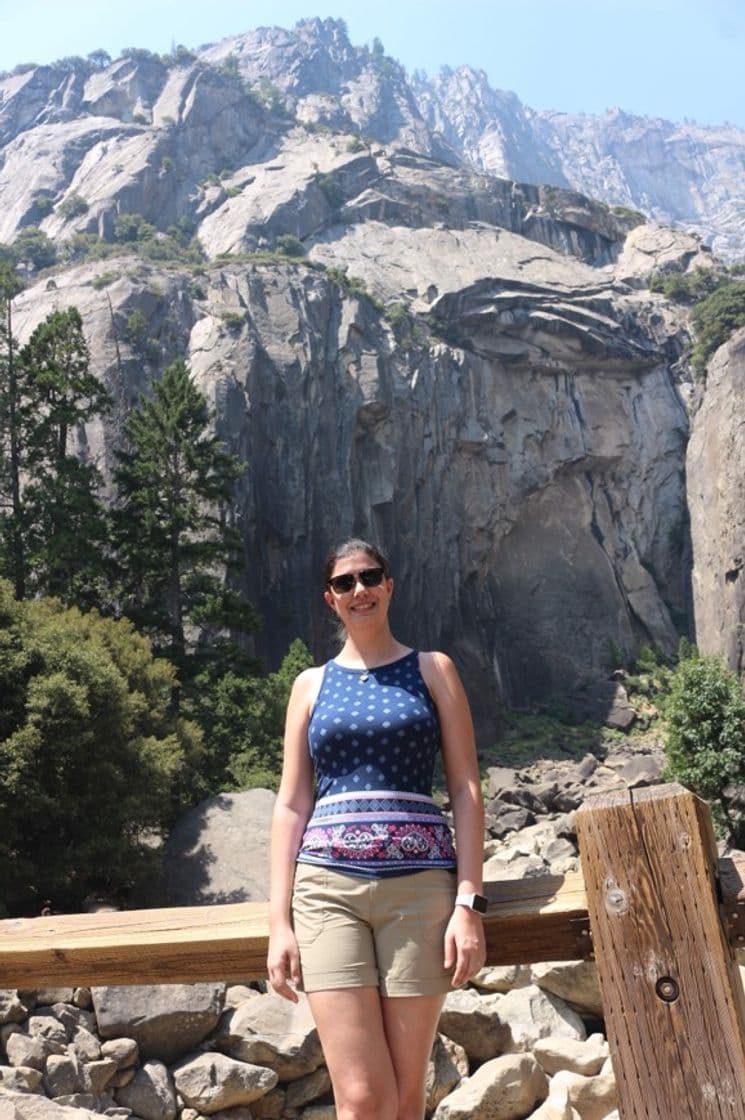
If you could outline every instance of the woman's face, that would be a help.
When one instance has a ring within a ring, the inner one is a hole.
[[[336,614],[349,632],[357,628],[371,626],[386,619],[393,588],[393,580],[384,576],[378,586],[365,586],[358,573],[376,570],[381,567],[372,555],[364,551],[357,551],[338,559],[335,564],[331,576],[332,581],[336,576],[351,575],[355,577],[353,586],[347,591],[327,588],[324,596],[327,603]]]

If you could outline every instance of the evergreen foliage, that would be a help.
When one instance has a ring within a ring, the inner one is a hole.
[[[669,692],[663,706],[666,723],[665,743],[668,776],[680,782],[711,803],[713,817],[720,831],[728,835],[738,847],[745,843],[745,697],[738,675],[727,668],[719,657],[698,654],[691,646],[684,654],[669,681]]]
[[[200,764],[201,737],[193,724],[172,714],[168,702],[175,675],[167,661],[154,659],[146,640],[136,634],[128,621],[113,621],[46,599],[15,601],[12,586],[0,580],[0,811],[4,823],[0,836],[0,899],[10,913],[38,913],[46,898],[62,909],[80,909],[85,896],[95,890],[123,896],[140,877],[151,872],[155,856],[147,833],[164,828],[181,807],[179,789]]]
[[[223,585],[214,572],[231,561],[237,544],[222,515],[243,466],[221,449],[218,437],[211,433],[207,402],[194,384],[182,360],[170,364],[153,387],[152,395],[141,400],[124,425],[126,448],[118,453],[119,464],[114,475],[117,497],[114,512],[114,545],[118,564],[123,611],[153,640],[157,648],[183,666],[196,641],[187,644],[186,630],[189,625],[207,633],[211,627],[221,628],[227,608]],[[235,603],[229,603],[233,624],[250,630],[255,618],[248,605],[241,615]]]
[[[68,603],[90,605],[98,601],[103,577],[103,552],[106,533],[104,514],[98,498],[100,480],[94,464],[82,461],[70,448],[72,433],[84,422],[108,409],[108,394],[88,369],[89,358],[79,313],[75,308],[53,313],[34,331],[28,344],[18,353],[12,330],[12,297],[15,293],[12,275],[6,271],[4,285],[0,279],[0,301],[4,307],[0,363],[0,575],[12,580],[17,599],[33,594],[55,594]]]
[[[218,663],[212,662],[196,677],[188,711],[203,730],[205,745],[204,776],[211,790],[242,789],[255,787],[276,788],[281,771],[284,718],[292,684],[298,673],[314,663],[305,644],[297,638],[291,645],[278,671],[262,677],[234,666],[221,673]]]
[[[710,357],[736,330],[745,325],[745,281],[735,280],[723,284],[695,306],[690,317],[696,334],[696,344],[694,348],[692,358],[694,366],[700,370],[704,369]]]

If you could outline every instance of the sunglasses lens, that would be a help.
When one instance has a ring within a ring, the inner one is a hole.
[[[355,577],[352,573],[330,578],[329,584],[335,593],[347,593],[353,589],[355,582]]]
[[[333,577],[329,581],[329,585],[336,594],[344,594],[352,591],[358,579],[364,587],[369,588],[378,586],[382,583],[384,576],[384,569],[379,567],[362,570],[357,573],[346,573]]]
[[[364,570],[359,572],[359,578],[364,587],[372,587],[379,586],[382,581],[384,573],[382,568],[378,567]]]

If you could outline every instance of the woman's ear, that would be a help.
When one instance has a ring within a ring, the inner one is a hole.
[[[329,607],[332,611],[337,614],[335,601],[334,597],[330,591],[326,590],[324,593],[324,597],[325,601]]]

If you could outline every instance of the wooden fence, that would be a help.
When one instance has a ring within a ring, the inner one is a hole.
[[[681,786],[669,785],[590,798],[576,815],[583,873],[486,884],[490,910],[485,921],[488,963],[496,965],[564,960],[596,959],[622,1120],[745,1120],[745,998],[734,955],[745,942],[745,860],[718,859],[708,807]],[[0,921],[0,988],[241,980],[265,976],[268,907],[263,902],[214,906],[15,919]]]

